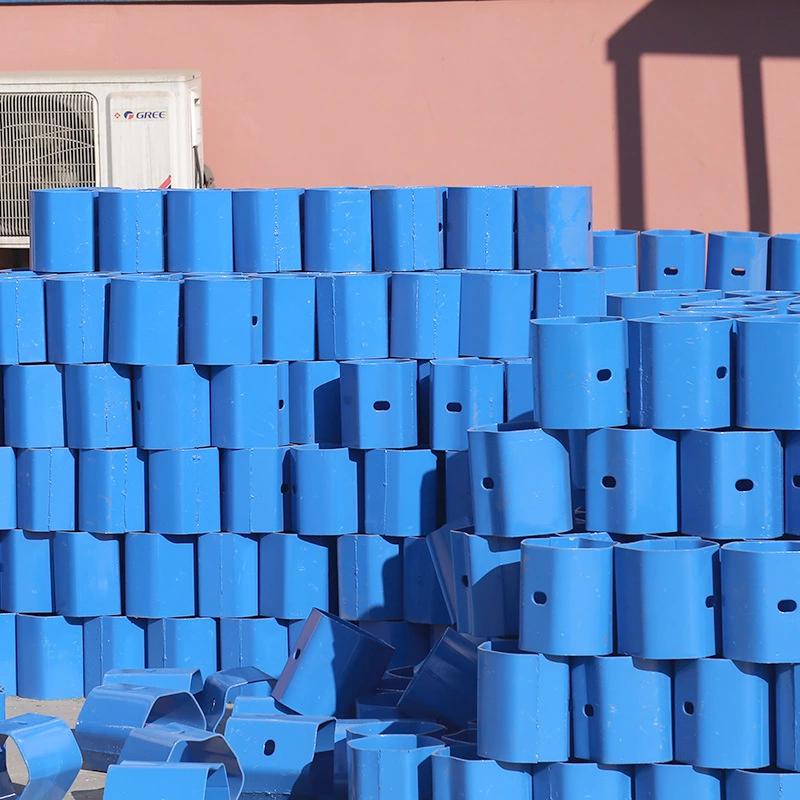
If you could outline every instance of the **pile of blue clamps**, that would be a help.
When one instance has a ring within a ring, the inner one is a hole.
[[[800,507],[800,235],[680,230],[594,231],[589,187],[430,188],[209,190],[42,190],[31,194],[31,272],[0,272],[0,354],[3,416],[0,478],[0,681],[7,693],[38,699],[88,696],[75,730],[85,766],[108,771],[107,799],[142,798],[168,786],[180,798],[334,798],[357,800],[509,800],[800,800]]]

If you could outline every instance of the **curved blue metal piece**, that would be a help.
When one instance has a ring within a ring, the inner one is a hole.
[[[78,462],[77,526],[79,530],[107,533],[121,533],[144,530],[146,525],[145,512],[145,474],[147,453],[135,448],[82,450]]]
[[[607,428],[589,432],[586,438],[586,476],[585,487],[586,525],[588,530],[630,534],[659,533],[678,531],[678,447],[677,434],[669,431],[657,431],[645,429]]]
[[[71,363],[100,363],[108,361],[110,277],[97,273],[52,276],[44,281],[33,281],[23,285],[17,279],[16,308],[25,310],[23,332],[35,317],[30,314],[31,307],[27,304],[25,294],[29,292],[36,296],[44,287],[46,318],[47,358],[50,363],[62,364]],[[0,302],[6,303],[7,281],[0,282]],[[20,337],[19,342],[21,357],[23,341]]]
[[[724,545],[721,550],[723,655],[727,658],[758,663],[791,663],[800,660],[800,615],[797,611],[798,603],[798,581],[800,577],[800,542],[794,541],[764,542],[734,542]]]
[[[64,378],[66,417],[66,440],[69,447],[81,449],[130,447],[133,443],[131,401],[131,383],[130,368],[122,365],[100,364],[81,364],[64,366]]]
[[[250,666],[227,669],[210,674],[205,678],[203,690],[197,695],[197,701],[205,717],[205,726],[210,731],[219,731],[229,701],[237,693],[246,687],[252,687],[258,684],[269,685],[269,676],[259,669]]]
[[[64,721],[55,717],[31,713],[0,721],[0,781],[5,796],[26,800],[58,800],[66,796],[81,767],[81,752],[70,729]],[[28,773],[28,782],[17,794],[11,786],[5,763],[6,744],[9,739],[15,744]]]
[[[424,625],[449,624],[453,621],[449,612],[429,547],[429,537],[408,537],[403,539],[403,618],[410,623],[419,623]]]
[[[713,539],[764,539],[777,538],[783,534],[783,449],[777,432],[771,431],[686,431],[681,434],[680,446],[681,532]]]
[[[449,268],[471,270],[512,270],[515,265],[514,241],[515,191],[512,187],[492,186],[473,186],[469,187],[448,187],[447,195],[445,267]]]
[[[134,668],[120,668],[108,670],[103,679],[103,685],[121,684],[150,687],[177,692],[184,691],[196,695],[202,690],[203,680],[199,670],[195,668],[153,668],[144,669]]]
[[[569,531],[573,526],[569,471],[570,459],[564,434],[509,423],[472,428],[468,432],[474,531],[481,536],[522,537]],[[531,464],[537,464],[537,479],[532,482],[527,471]]]
[[[626,229],[610,229],[592,231],[593,251],[593,263],[596,268],[637,266],[639,256],[639,231]]]
[[[49,532],[36,533],[19,529],[0,530],[0,560],[3,565],[2,580],[0,580],[0,608],[8,612],[53,613],[54,607],[52,562],[53,542],[54,534]]]
[[[370,272],[373,264],[372,242],[371,198],[369,188],[333,188],[306,189],[303,196],[303,267],[305,271],[326,272]]]
[[[390,668],[381,680],[379,691],[398,689],[404,689],[410,681],[412,674],[397,675],[393,670],[412,669],[407,665],[414,665],[422,661],[430,649],[430,631],[428,625],[411,623],[404,618],[397,620],[364,620],[359,622],[359,627],[390,645],[394,648],[394,653],[389,665]],[[403,574],[409,566],[403,558]],[[402,553],[405,555],[405,546]],[[407,540],[403,540],[403,546]]]
[[[557,429],[585,429],[623,425],[627,423],[628,415],[626,391],[626,322],[620,318],[602,317],[566,317],[532,321],[532,354],[539,409],[541,427]],[[571,365],[569,370],[564,369],[565,364]]]
[[[217,625],[216,620],[204,617],[189,617],[187,618],[166,618],[147,621],[146,633],[146,662],[149,667],[198,668],[203,678],[218,670],[217,651]]]
[[[0,447],[0,530],[10,530],[17,527],[17,499],[16,495],[17,473],[16,455],[12,447]],[[0,589],[0,596],[3,590]]]
[[[536,318],[547,318],[569,316],[606,316],[606,271],[599,269],[586,269],[558,270],[554,269],[536,272],[535,313]]]
[[[232,191],[232,206],[234,261],[234,270],[243,273],[270,273],[294,271],[302,269],[301,240],[301,208],[303,190],[285,187],[284,189],[241,189]]]
[[[800,731],[797,724],[798,715],[800,711],[798,704],[800,700],[800,667],[795,664],[780,664],[775,666],[775,754],[773,761],[781,769],[797,771],[800,764]]]
[[[149,528],[151,532],[170,534],[189,534],[220,530],[220,497],[219,452],[215,447],[180,450],[158,450],[150,453],[148,475],[149,517]]]
[[[258,590],[259,536],[214,532],[201,534],[197,540],[197,569],[198,615],[218,618],[229,617],[249,617],[258,615]]]
[[[594,263],[592,251],[592,189],[588,186],[532,186],[517,189],[517,221],[518,265],[520,269],[577,269],[590,267]]]
[[[233,271],[233,239],[232,194],[230,190],[220,189],[173,189],[167,192],[166,202],[167,234],[167,269],[174,273],[220,273]]]
[[[504,416],[504,366],[501,361],[472,358],[458,359],[436,359],[431,362],[431,434],[430,442],[432,450],[468,450],[467,428],[502,423]]]
[[[706,234],[697,230],[677,229],[654,229],[641,232],[639,239],[639,286],[641,290],[685,290],[702,289],[706,284]]]
[[[572,798],[589,798],[593,800],[633,800],[633,771],[631,767],[606,765],[594,763],[564,762],[534,768],[533,785],[536,800],[572,800]]]
[[[339,613],[343,619],[354,621],[369,620],[401,620],[403,615],[403,572],[401,542],[374,535],[354,534],[337,537],[337,561]]]
[[[102,272],[140,273],[163,272],[165,268],[165,240],[164,235],[165,201],[164,192],[159,189],[144,190],[120,190],[99,192],[96,202],[97,230],[97,269]]]
[[[794,233],[774,234],[770,239],[769,244],[768,285],[770,290],[783,290],[800,291],[800,234]]]
[[[721,800],[724,785],[722,775],[719,771],[703,769],[681,764],[653,764],[649,765],[637,765],[635,772],[635,795],[638,800],[672,800],[683,797],[699,800]]]
[[[292,653],[273,690],[273,696],[282,704],[300,714],[343,716],[352,714],[356,698],[365,695],[377,687],[393,655],[392,647],[352,624],[315,608],[306,620]],[[342,660],[342,653],[347,653],[347,658]]]
[[[645,764],[671,761],[673,756],[672,729],[672,663],[664,661],[650,661],[622,656],[576,658],[571,664],[572,718],[573,732],[573,757],[605,764]]]
[[[468,449],[444,452],[445,484],[445,520],[452,520],[457,525],[466,526],[471,524],[473,511],[472,507],[470,465]]]
[[[62,189],[36,189],[30,192],[30,264],[33,271],[39,273],[67,273],[92,272],[95,267],[95,198],[93,192],[80,189]]]
[[[341,424],[342,446],[361,449],[417,447],[418,441],[417,416],[417,366],[415,361],[410,359],[369,360],[345,361],[340,363]]]
[[[536,427],[536,417],[537,413],[533,377],[533,363],[531,358],[505,359],[505,421],[509,423],[526,424],[532,427]]]
[[[478,724],[477,749],[480,756],[502,762],[525,764],[568,760],[570,753],[569,688],[570,676],[568,659],[521,652],[514,641],[488,641],[478,647]]]
[[[304,274],[266,274],[261,276],[263,288],[263,360],[313,360],[316,356],[316,276]]]
[[[675,760],[700,767],[719,769],[760,768],[770,764],[772,725],[771,699],[773,671],[770,666],[744,663],[720,658],[705,658],[696,660],[676,661],[674,667],[674,724]]]
[[[459,356],[459,334],[460,326],[462,273],[458,271],[395,273],[391,277],[390,356],[397,358],[432,359],[437,358],[453,358]]]
[[[12,365],[3,369],[3,401],[5,426],[4,443],[15,448],[30,448],[63,447],[65,443],[65,410],[63,400],[63,367],[51,364]]]
[[[268,617],[254,617],[252,618],[221,618],[219,626],[220,666],[222,670],[254,666],[270,676],[277,676],[282,669],[288,656],[288,628],[277,619]],[[259,696],[270,693],[262,684],[251,688],[244,688],[241,694]]]
[[[697,658],[716,655],[720,638],[720,609],[722,596],[719,584],[719,548],[716,544],[692,537],[655,537],[635,542],[617,544],[614,561],[616,600],[617,652],[652,660]]]
[[[521,547],[520,616],[520,648],[525,651],[570,656],[603,655],[613,652],[613,572],[614,542],[579,536],[561,536],[539,539],[523,540]]]
[[[179,797],[185,800],[229,800],[230,794],[228,780],[223,764],[136,762],[129,761],[109,768],[103,794],[104,800],[138,800],[144,797],[156,797],[159,792],[168,791],[171,796]]]
[[[685,304],[700,300],[706,305],[716,299],[722,298],[723,294],[722,290],[678,290],[664,289],[645,291],[629,291],[618,293],[609,293],[607,297],[607,312],[609,316],[618,316],[628,319],[634,319],[659,315],[680,310]]]
[[[630,293],[637,292],[638,288],[638,267],[634,266],[616,266],[614,267],[602,267],[604,278],[606,297],[605,309],[603,313],[610,315],[619,315],[610,309],[607,297],[610,294]]]
[[[481,800],[495,795],[508,800],[529,800],[532,796],[532,780],[531,767],[512,764],[501,764],[495,761],[486,760],[466,752],[457,746],[449,746],[449,752],[441,751],[432,754],[432,763],[433,797],[437,800]]]
[[[43,700],[83,697],[83,649],[82,620],[60,616],[41,616],[18,614],[16,620],[17,642],[23,645],[17,650],[17,692],[20,697]],[[54,663],[58,663],[58,669],[53,668]]]
[[[12,696],[17,694],[17,668],[16,647],[17,643],[16,632],[16,613],[0,613],[0,719],[5,718],[6,695]]]
[[[767,261],[769,234],[750,231],[711,232],[708,237],[708,250],[706,284],[709,288],[765,290],[767,285]]]
[[[530,356],[530,323],[534,300],[534,273],[519,271],[498,271],[478,270],[463,272],[461,276],[461,297],[459,355],[488,358],[523,358]],[[605,313],[605,303],[600,313]]]
[[[699,315],[649,317],[630,321],[628,327],[630,410],[631,426],[664,430],[729,427],[732,420],[732,320],[713,317]]]
[[[220,449],[220,490],[222,530],[241,533],[282,531],[290,528],[289,463],[289,447],[260,447],[241,449]]]
[[[54,281],[37,279],[29,274],[16,274],[12,272],[0,274],[0,364],[38,363],[49,360],[46,353],[45,312],[45,285]],[[54,357],[50,355],[49,362],[57,362]]]
[[[442,225],[440,194],[436,187],[388,187],[371,189],[371,198],[373,253],[373,264],[376,271],[396,272],[418,270],[434,270],[443,268],[441,243]]]
[[[288,364],[289,390],[290,441],[294,444],[341,444],[340,377],[340,369],[338,361],[315,361],[294,361]]]
[[[777,798],[784,800],[800,800],[800,774],[765,771],[755,771],[736,769],[728,772],[726,778],[726,800],[773,800]]]
[[[145,622],[122,616],[98,616],[83,621],[84,669],[84,694],[88,695],[94,688],[103,684],[106,672],[116,668],[134,668],[145,669]]]
[[[75,495],[76,451],[65,448],[52,448],[17,450],[17,524],[26,531],[75,530]]]
[[[97,686],[89,692],[77,719],[75,730],[75,735],[83,756],[84,768],[96,771],[105,771],[109,765],[117,763],[121,751],[131,731],[156,722],[201,727],[205,726],[205,717],[195,697],[190,691],[122,683]]]
[[[389,273],[350,273],[320,275],[316,278],[318,350],[320,359],[386,359],[389,353],[389,324],[388,320],[389,282]]]

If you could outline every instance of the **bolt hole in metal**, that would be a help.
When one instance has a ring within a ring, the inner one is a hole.
[[[715,603],[715,599],[713,595],[708,595],[705,600],[705,604],[707,608],[714,608]]]
[[[481,483],[483,488],[487,490],[492,490],[494,487],[494,482],[492,478],[487,476],[482,479]]]
[[[462,411],[462,404],[458,402],[448,402],[446,406],[446,411],[453,413],[457,413]]]
[[[135,406],[137,411],[141,411],[142,407],[141,401],[137,400],[135,403]]]
[[[742,492],[747,492],[751,491],[754,487],[754,482],[750,479],[744,478],[736,481],[735,486],[736,490]]]
[[[252,316],[251,321],[252,326],[254,326],[254,327],[258,325],[258,317],[256,316]]]
[[[694,714],[694,709],[695,711],[694,704],[690,701],[685,701],[683,704],[683,710],[685,714],[690,716]]]
[[[792,479],[792,483],[795,488],[800,488],[800,475],[794,475]]]
[[[293,654],[293,659],[296,660],[298,659],[301,653],[301,648],[296,648]]]
[[[373,406],[374,410],[379,411],[388,411],[390,408],[390,402],[385,400],[374,401]]]
[[[719,366],[716,371],[716,375],[718,379],[724,379],[727,375],[728,369],[724,366]]]
[[[610,380],[612,376],[611,370],[605,368],[599,370],[596,375],[598,381],[603,382]]]
[[[533,602],[537,605],[544,605],[547,601],[547,596],[545,592],[539,591],[535,591],[532,596]]]
[[[265,741],[263,748],[264,756],[270,756],[275,752],[276,748],[276,744],[274,740],[270,739]]]
[[[278,409],[281,410],[283,409],[285,405],[285,401],[283,399],[279,399],[278,404]]]
[[[590,704],[585,704],[583,710],[583,712],[586,717],[594,717],[594,707]]]
[[[602,476],[601,482],[602,486],[608,489],[612,489],[616,487],[617,482],[614,476],[608,475]]]
[[[783,599],[778,602],[777,606],[778,610],[782,613],[790,613],[794,612],[797,608],[797,602],[791,599]]]
[[[676,276],[679,272],[678,267],[674,266],[666,266],[663,271],[665,275],[670,276]]]
[[[734,266],[731,270],[731,275],[738,277],[742,277],[746,275],[746,269],[742,267]]]
[[[592,229],[592,222],[590,221],[589,220],[587,230],[591,231]]]

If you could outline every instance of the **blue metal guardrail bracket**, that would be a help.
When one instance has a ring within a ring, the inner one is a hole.
[[[156,798],[159,794],[184,800],[229,800],[230,794],[227,774],[223,765],[218,763],[169,763],[128,761],[123,764],[110,766],[103,793],[104,800],[142,800],[142,798]]]

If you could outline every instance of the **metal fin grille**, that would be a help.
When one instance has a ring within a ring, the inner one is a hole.
[[[96,151],[97,99],[87,92],[45,92],[39,93],[0,93],[0,236],[19,237],[29,236],[29,192],[35,189],[61,187],[89,187],[97,185],[97,156]]]

